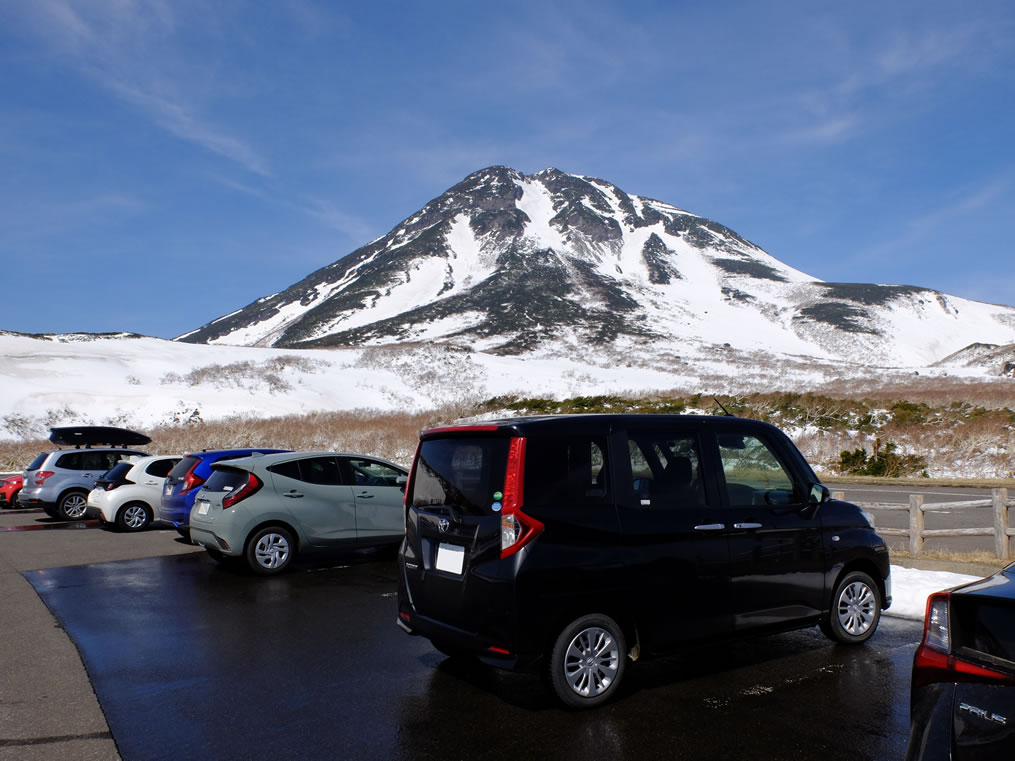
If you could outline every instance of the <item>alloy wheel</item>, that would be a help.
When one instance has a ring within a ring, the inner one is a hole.
[[[609,632],[599,627],[590,627],[579,632],[571,642],[565,654],[564,665],[566,681],[574,692],[584,697],[593,697],[604,693],[610,686],[616,677],[619,663],[619,650],[615,641]]]
[[[87,501],[85,497],[78,494],[67,496],[63,501],[63,512],[68,519],[75,520],[81,518],[85,513],[87,505]]]
[[[141,529],[147,522],[147,513],[145,509],[139,505],[132,505],[125,508],[123,521],[127,527],[133,530]]]
[[[866,632],[874,624],[877,601],[876,596],[867,584],[860,581],[854,581],[843,588],[840,594],[837,607],[838,620],[842,628],[851,635],[857,636]]]

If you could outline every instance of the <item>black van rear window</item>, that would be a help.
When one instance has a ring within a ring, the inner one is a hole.
[[[468,515],[490,515],[495,512],[492,506],[502,500],[506,467],[510,440],[502,437],[434,438],[422,443],[415,469],[411,505],[418,507],[447,505]]]

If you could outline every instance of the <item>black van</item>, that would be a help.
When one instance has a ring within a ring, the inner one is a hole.
[[[656,415],[579,415],[521,418],[423,431],[406,491],[406,536],[399,555],[399,626],[410,634],[427,636],[438,650],[452,656],[475,656],[489,664],[510,669],[546,668],[557,697],[571,707],[592,707],[610,698],[621,683],[627,661],[695,642],[819,625],[829,637],[844,644],[862,643],[872,635],[891,600],[889,552],[857,505],[832,500],[793,443],[774,426],[742,418]]]

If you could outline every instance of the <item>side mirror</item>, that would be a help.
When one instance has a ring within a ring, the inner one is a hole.
[[[395,478],[395,485],[397,486],[404,492],[408,480],[408,476],[402,475]]]
[[[808,503],[816,505],[824,502],[830,500],[830,492],[827,487],[819,483],[812,484],[809,496]]]
[[[793,504],[793,492],[790,490],[773,490],[764,492],[764,499],[766,504],[773,506],[787,506]]]

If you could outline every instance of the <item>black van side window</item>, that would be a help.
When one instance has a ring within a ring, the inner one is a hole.
[[[699,506],[705,503],[702,481],[699,451],[696,437],[691,434],[675,434],[663,432],[631,432],[628,444],[636,505],[649,509],[668,509]]]
[[[574,435],[565,437],[533,438],[527,442],[525,474],[525,503],[533,505],[581,505],[605,503],[611,501],[611,487],[609,483],[609,470],[606,456],[607,448],[606,438],[602,436]]]
[[[754,435],[722,434],[717,437],[725,477],[728,502],[731,506],[762,505],[787,505],[793,501],[794,485],[791,477],[767,443]]]

